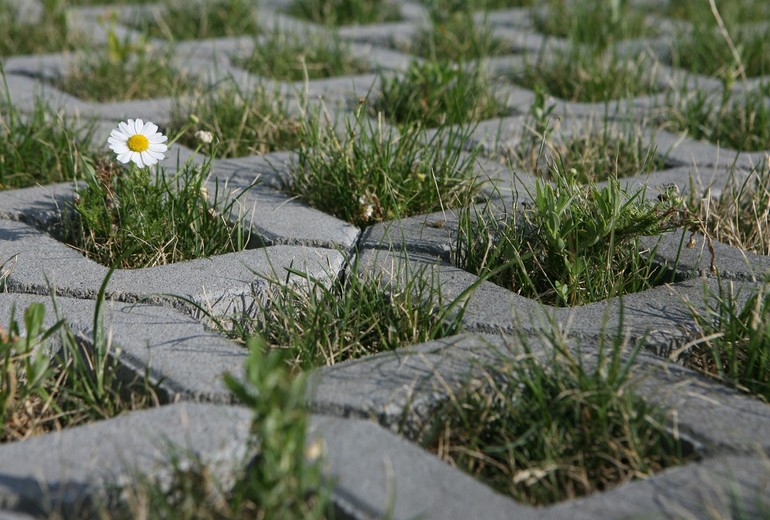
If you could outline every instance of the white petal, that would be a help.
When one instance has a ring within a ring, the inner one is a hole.
[[[125,164],[126,163],[130,161],[134,152],[128,151],[129,152],[120,153],[117,157],[117,158],[120,162]]]
[[[113,137],[109,137],[107,141],[109,145],[127,145],[127,139],[118,139]]]
[[[115,143],[110,145],[110,148],[117,154],[122,154],[127,152],[131,150],[128,147],[125,143]]]
[[[167,136],[166,136],[162,134],[158,133],[148,137],[148,141],[151,143],[162,143],[167,141]]]
[[[131,158],[131,160],[135,163],[140,167],[141,167],[145,166],[142,160],[142,155],[143,154],[134,152]]]
[[[151,136],[156,133],[158,129],[157,125],[154,124],[150,122],[147,122],[144,126],[143,132],[142,133],[149,138]]]
[[[127,135],[122,132],[122,131],[117,129],[113,129],[108,140],[111,139],[118,140],[127,141],[128,137]]]
[[[126,136],[126,139],[131,135],[133,134],[133,122],[132,120],[128,120],[128,124],[127,122],[120,122],[119,124],[119,128],[122,133]],[[130,127],[129,125],[130,122]]]
[[[163,153],[167,151],[168,147],[164,144],[155,143],[151,143],[148,148],[150,150],[155,151],[153,152]]]
[[[142,152],[147,154],[154,159],[154,160],[159,161],[164,159],[164,155],[162,153],[155,151],[151,148],[144,152]]]
[[[145,151],[140,153],[142,161],[143,161],[147,166],[155,164],[159,161],[158,160],[150,155],[147,151]]]
[[[143,134],[143,130],[144,124],[142,120],[143,119],[137,119],[134,124],[135,128],[135,134]]]

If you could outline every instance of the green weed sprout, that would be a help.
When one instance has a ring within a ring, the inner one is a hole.
[[[552,174],[553,183],[537,178],[531,202],[515,204],[510,215],[496,216],[489,210],[474,213],[471,208],[462,212],[455,254],[457,264],[467,270],[526,296],[552,305],[565,306],[579,305],[649,288],[659,282],[670,280],[670,274],[657,268],[640,253],[638,238],[647,235],[655,236],[689,224],[691,218],[675,187],[666,187],[657,200],[647,200],[642,189],[630,195],[621,186],[617,179],[610,179],[602,188],[593,183],[579,184],[576,170],[565,172],[555,169]]]
[[[233,493],[234,503],[241,507],[253,507],[266,513],[261,518],[322,518],[329,505],[329,493],[322,482],[320,473],[323,448],[319,441],[307,442],[308,416],[305,392],[305,376],[301,374],[291,377],[286,366],[284,353],[276,350],[265,353],[265,343],[255,337],[248,345],[249,351],[243,380],[229,375],[225,379],[227,385],[239,401],[253,411],[251,456],[255,457],[235,486]]]

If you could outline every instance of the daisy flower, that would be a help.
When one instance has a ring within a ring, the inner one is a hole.
[[[120,122],[117,129],[113,129],[108,140],[109,146],[116,154],[119,161],[124,164],[132,161],[140,167],[153,165],[164,158],[164,154],[167,150],[167,137],[157,131],[158,126],[150,122],[145,123],[140,119],[134,120],[130,119],[126,122]]]

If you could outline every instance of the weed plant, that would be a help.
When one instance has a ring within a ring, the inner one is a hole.
[[[568,171],[575,169],[579,183],[588,183],[621,178],[660,170],[665,167],[665,161],[656,155],[652,146],[645,144],[640,135],[629,132],[624,135],[613,135],[606,131],[601,133],[587,133],[567,139],[565,143],[552,138],[537,143],[535,135],[532,139],[526,139],[516,151],[516,162],[522,164],[525,170],[535,172],[542,177],[549,178],[552,172],[560,168]]]
[[[462,206],[473,200],[481,187],[474,166],[478,152],[464,153],[461,148],[470,138],[473,127],[443,127],[432,133],[424,133],[418,124],[398,130],[368,118],[365,105],[361,104],[354,115],[346,119],[339,135],[334,126],[317,115],[304,118],[300,131],[301,144],[296,164],[284,189],[306,201],[310,205],[353,224],[364,226],[381,221],[434,211],[444,208]]]
[[[655,71],[648,57],[642,54],[632,59],[622,58],[613,51],[598,52],[594,49],[574,45],[570,50],[554,52],[547,60],[538,55],[533,59],[527,58],[522,72],[512,77],[513,81],[527,88],[538,89],[551,95],[566,100],[593,103],[632,97],[654,93],[658,90]]]
[[[31,114],[22,114],[13,106],[8,96],[4,101],[0,101],[0,190],[26,187],[38,184],[47,184],[74,180],[82,177],[83,163],[83,154],[87,152],[93,136],[93,124],[77,124],[65,115],[55,113],[43,100],[37,99]]]
[[[381,94],[372,107],[373,114],[381,112],[390,120],[403,124],[419,122],[426,127],[434,127],[474,122],[504,115],[508,112],[504,104],[496,99],[489,85],[489,80],[482,72],[479,66],[461,67],[447,61],[413,61],[403,76],[387,76],[383,73],[380,74]]]
[[[690,31],[679,33],[672,48],[672,66],[686,69],[694,73],[715,76],[730,83],[739,77],[757,77],[770,73],[770,38],[766,30],[755,27],[736,27],[729,33],[730,43],[726,40],[722,33],[711,24],[693,26]]]
[[[8,328],[0,327],[0,361],[3,365],[0,377],[0,442],[20,440],[44,433],[115,416],[125,411],[146,407],[156,403],[156,396],[146,382],[137,381],[126,384],[120,382],[116,375],[117,358],[110,353],[110,343],[101,323],[100,310],[106,282],[101,289],[94,319],[94,339],[92,349],[84,345],[61,320],[49,328],[44,325],[45,309],[41,303],[30,304],[24,312],[22,329],[12,314]],[[46,350],[57,335],[61,346],[54,357],[50,357]]]
[[[692,309],[694,318],[701,328],[703,339],[690,349],[684,359],[685,365],[697,369],[714,378],[728,385],[761,398],[766,402],[770,402],[770,293],[767,279],[758,284],[757,290],[742,304],[730,286],[725,288],[720,282],[719,292],[706,294],[713,303],[705,313],[700,309]]]
[[[248,0],[198,0],[194,2],[187,0],[163,0],[163,10],[148,18],[136,20],[132,24],[150,36],[173,41],[192,39],[201,39],[259,34],[261,30],[255,15],[255,2]]]
[[[733,27],[739,24],[751,23],[766,19],[770,14],[770,6],[763,0],[743,0],[739,2],[734,2],[730,0],[714,0],[720,17],[727,27]],[[663,15],[688,21],[694,24],[717,26],[717,21],[714,15],[709,1],[693,0],[678,0],[674,2],[667,2],[663,7]]]
[[[433,61],[467,62],[475,60],[481,60],[487,57],[504,53],[506,49],[502,41],[494,37],[491,29],[486,22],[479,24],[475,21],[472,5],[452,0],[428,0],[426,4],[430,22],[429,26],[418,33],[414,42],[404,50],[418,55]]]
[[[568,38],[572,44],[587,45],[596,49],[604,49],[622,40],[652,36],[655,32],[645,18],[645,13],[633,6],[631,0],[613,0],[608,2],[604,0],[546,0],[543,11],[533,11],[533,24],[538,31],[548,35]]]
[[[671,273],[656,268],[640,251],[639,237],[647,235],[654,236],[689,224],[689,214],[685,211],[684,202],[673,187],[665,189],[658,199],[648,200],[642,190],[629,194],[621,187],[617,179],[610,179],[602,188],[593,183],[582,185],[575,170],[564,172],[560,167],[552,172],[552,183],[537,178],[531,203],[514,204],[510,215],[497,216],[489,209],[478,211],[467,209],[462,212],[454,260],[462,268],[525,296],[554,306],[575,306],[643,290],[660,283],[671,281]]]
[[[250,344],[243,379],[227,375],[226,383],[239,401],[254,412],[247,455],[231,489],[224,489],[200,459],[183,453],[170,456],[171,477],[164,481],[140,475],[128,486],[116,492],[123,498],[118,510],[105,509],[101,517],[107,519],[160,519],[177,518],[207,520],[285,519],[289,520],[320,519],[329,517],[331,510],[330,490],[321,477],[321,465],[323,461],[323,448],[319,441],[308,443],[307,432],[309,425],[304,375],[289,376],[282,351],[264,352],[264,343],[255,338]]]
[[[113,162],[98,162],[88,167],[85,183],[76,188],[76,196],[62,222],[62,239],[93,260],[104,265],[130,269],[148,267],[243,250],[250,241],[250,230],[244,225],[237,198],[224,195],[217,188],[210,201],[207,184],[211,163],[211,157],[200,167],[188,162],[172,176],[168,176],[158,167],[153,179],[148,168],[125,170]]]
[[[318,79],[362,73],[369,69],[367,64],[351,55],[349,48],[335,33],[331,35],[312,32],[303,35],[276,30],[269,34],[255,40],[252,54],[246,58],[235,56],[233,60],[234,64],[256,75],[284,81],[298,81]]]
[[[87,38],[83,35],[69,30],[67,21],[66,0],[43,0],[41,13],[39,19],[28,19],[22,15],[21,3],[9,1],[0,2],[0,25],[3,29],[4,36],[0,40],[0,56],[54,52],[63,50],[80,48],[87,43]]]
[[[407,268],[396,276],[403,276],[406,281],[402,287],[384,283],[381,277],[361,274],[355,261],[344,276],[331,285],[302,273],[292,273],[300,277],[300,283],[270,279],[271,289],[268,305],[261,307],[254,317],[236,325],[231,333],[245,340],[255,333],[262,335],[270,348],[283,350],[292,366],[302,370],[341,362],[399,348],[403,345],[416,344],[456,334],[461,330],[462,308],[459,298],[446,305],[435,285],[424,269],[411,271]]]
[[[770,174],[767,163],[763,162],[752,170],[745,178],[741,179],[732,173],[719,197],[713,197],[709,189],[702,197],[696,198],[693,193],[688,200],[688,205],[692,213],[700,216],[700,220],[704,223],[705,233],[720,242],[760,255],[770,255]]]
[[[552,332],[549,336],[552,350],[540,360],[525,345],[525,352],[514,361],[503,361],[487,370],[482,380],[451,397],[422,436],[421,442],[448,463],[463,470],[499,492],[508,494],[518,501],[534,505],[545,505],[605,490],[633,479],[644,478],[666,467],[681,463],[684,459],[681,441],[666,429],[666,413],[648,404],[635,393],[631,370],[638,348],[625,358],[622,339],[616,339],[612,346],[601,345],[595,366],[569,351],[563,338]]]
[[[398,21],[402,18],[398,5],[389,1],[375,0],[292,0],[288,9],[288,14],[326,26],[338,26],[356,24],[369,24]]]
[[[692,138],[705,140],[727,148],[743,151],[759,151],[770,150],[770,107],[760,91],[752,90],[740,95],[733,95],[725,88],[718,99],[700,90],[681,94],[678,102],[667,101],[669,108],[662,123],[664,128],[679,131],[687,131]]]
[[[229,84],[213,91],[192,97],[189,102],[176,102],[172,117],[172,126],[180,128],[185,127],[193,115],[198,122],[194,128],[189,128],[180,136],[180,142],[193,149],[200,145],[199,131],[210,132],[215,143],[217,152],[220,157],[236,157],[268,153],[274,151],[294,148],[299,145],[299,121],[289,114],[286,100],[277,92],[260,85],[256,86],[253,91],[246,91],[233,84]]]
[[[70,67],[68,73],[55,82],[58,88],[80,98],[101,102],[153,98],[178,95],[192,88],[194,81],[190,74],[177,72],[171,65],[171,52],[151,51],[149,45],[144,41],[133,42],[127,38],[121,41],[113,30],[109,30],[106,48],[92,51],[82,56],[77,65]]]

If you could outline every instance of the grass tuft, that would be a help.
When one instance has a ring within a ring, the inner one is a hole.
[[[223,196],[218,188],[210,200],[207,184],[211,161],[210,157],[201,167],[187,163],[174,175],[168,179],[158,167],[154,180],[147,169],[124,169],[113,162],[101,161],[87,168],[88,175],[83,186],[77,188],[76,195],[62,224],[62,239],[96,262],[119,268],[141,268],[238,251],[246,247],[250,238],[250,230],[244,226],[238,203],[238,197]]]
[[[380,112],[387,118],[401,124],[419,122],[428,127],[469,123],[504,115],[509,112],[503,103],[495,98],[489,84],[489,80],[478,66],[470,67],[458,66],[450,62],[442,61],[429,61],[421,62],[413,61],[403,76],[387,76],[383,73],[380,74],[381,94],[372,107],[373,114]]]
[[[0,56],[42,53],[81,48],[87,44],[88,40],[84,35],[71,31],[68,27],[66,4],[66,0],[43,0],[39,17],[33,18],[24,15],[23,2],[3,1],[0,5],[0,25],[3,29],[4,36],[0,40]]]
[[[336,34],[324,34],[313,32],[301,35],[276,29],[263,37],[254,40],[254,49],[249,57],[233,57],[234,64],[252,73],[263,77],[286,81],[298,81],[328,78],[338,76],[356,74],[367,71],[369,68],[367,64],[351,55],[349,48]]]
[[[84,164],[83,154],[87,152],[93,136],[93,124],[76,124],[69,118],[64,115],[56,113],[43,100],[37,99],[31,114],[21,114],[11,103],[10,98],[0,102],[0,190],[27,187],[35,185],[71,181],[82,177]]]
[[[287,11],[290,15],[330,27],[355,24],[369,24],[398,21],[401,17],[398,4],[389,1],[375,0],[292,0]]]
[[[180,138],[180,142],[193,149],[200,145],[199,131],[210,132],[219,157],[237,157],[269,153],[274,151],[291,149],[299,146],[299,119],[290,115],[288,109],[288,102],[277,92],[260,85],[248,92],[231,83],[214,90],[192,98],[187,102],[176,102],[172,116],[172,127],[182,128],[187,126],[193,115],[198,122],[195,127],[187,129]]]
[[[610,351],[602,343],[597,360],[588,361],[568,350],[564,338],[552,333],[549,337],[549,353],[538,359],[525,342],[525,352],[514,361],[501,360],[496,366],[487,368],[483,378],[456,395],[451,396],[422,437],[421,442],[448,463],[474,476],[497,491],[511,496],[518,501],[534,505],[545,505],[605,490],[634,479],[644,478],[666,467],[681,463],[684,459],[682,442],[666,429],[666,413],[648,404],[634,393],[631,369],[638,347],[624,360],[622,340],[616,340]]]
[[[285,187],[286,191],[300,197],[312,206],[356,225],[363,226],[385,220],[461,206],[474,198],[481,187],[474,166],[477,153],[463,153],[462,147],[468,140],[472,131],[471,127],[444,127],[432,133],[424,133],[419,125],[408,126],[400,131],[366,117],[367,109],[363,103],[352,118],[347,118],[339,135],[333,126],[316,115],[304,118],[300,133],[302,144],[299,149],[297,162]]]
[[[248,0],[198,0],[194,2],[187,0],[163,0],[163,9],[151,17],[134,21],[133,24],[149,36],[162,38],[171,41],[194,39],[203,39],[244,35],[255,35],[262,32],[255,15],[255,2]]]
[[[643,235],[657,235],[686,225],[690,216],[675,188],[668,188],[655,200],[647,200],[642,190],[629,195],[616,179],[610,179],[602,188],[593,183],[586,185],[579,184],[576,170],[565,172],[560,167],[552,172],[553,183],[537,178],[531,203],[516,203],[508,215],[497,215],[489,209],[475,212],[469,208],[461,212],[460,229],[455,251],[455,262],[462,268],[525,296],[548,304],[560,306],[575,306],[643,290],[662,282],[671,280],[671,273],[656,268],[640,251],[638,240]]]

